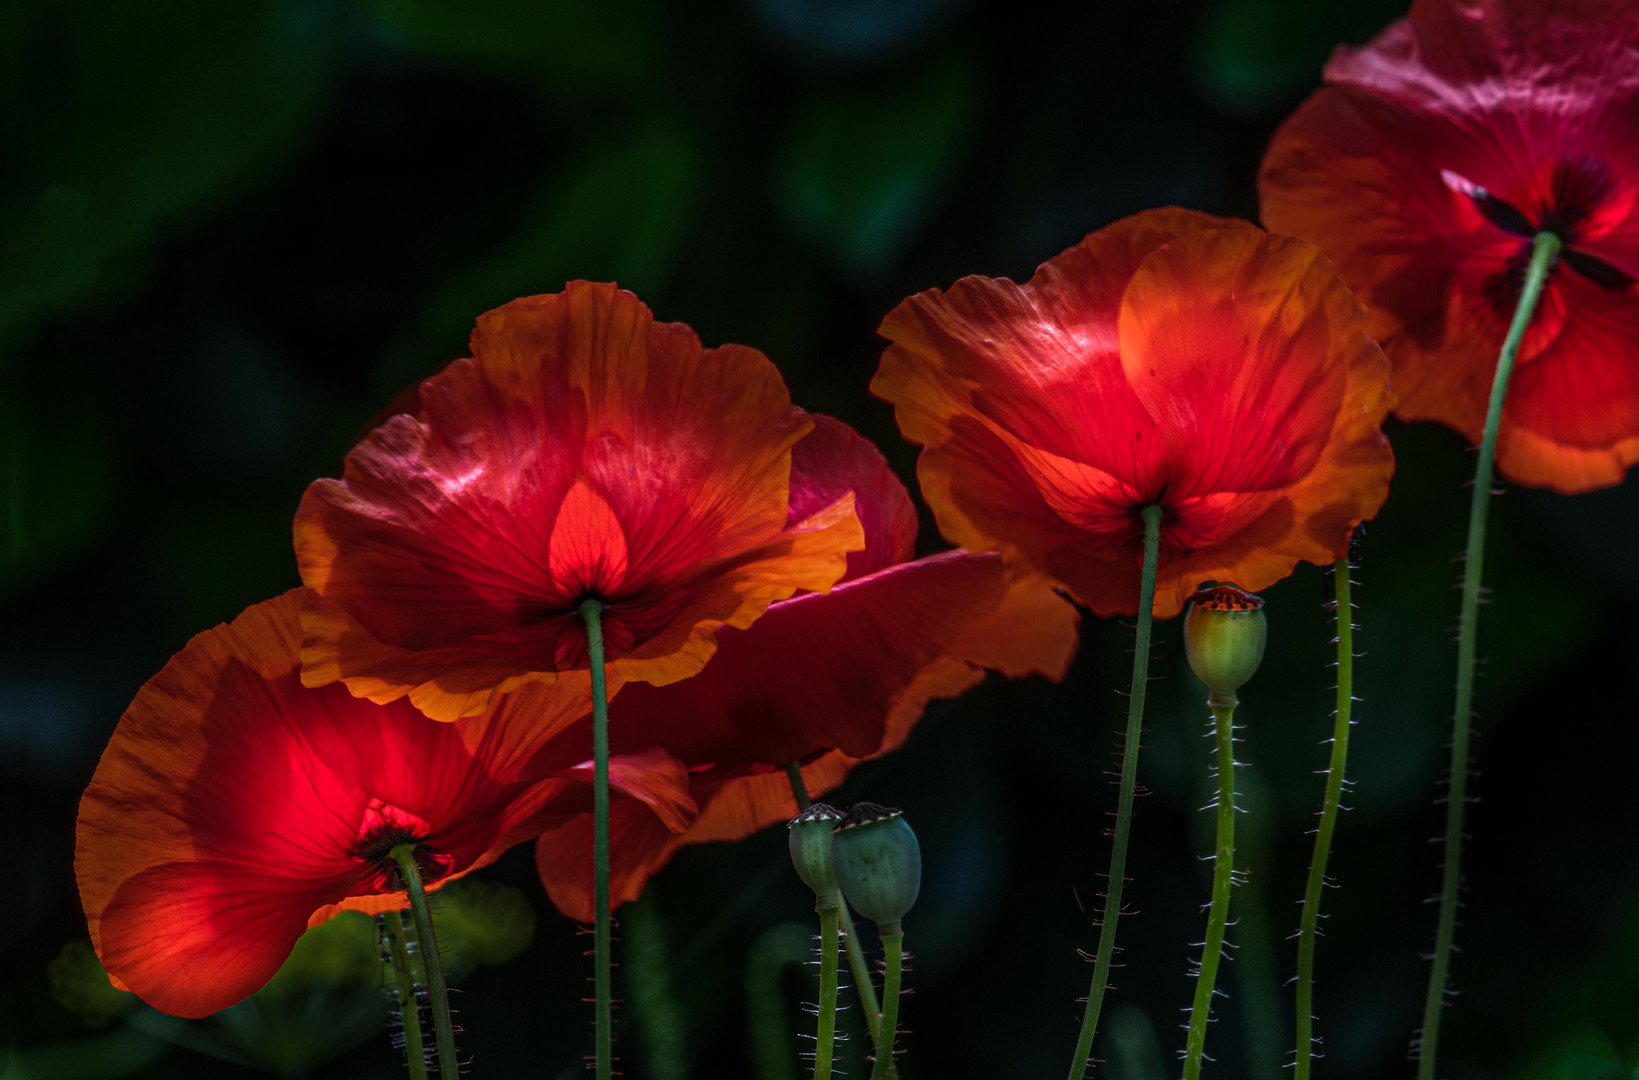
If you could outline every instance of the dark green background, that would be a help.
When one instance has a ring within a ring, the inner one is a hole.
[[[904,295],[972,273],[1019,277],[1090,230],[1154,204],[1255,217],[1254,173],[1271,129],[1310,88],[1334,42],[1362,40],[1398,13],[1398,4],[1260,0],[1076,4],[919,0],[600,0],[283,0],[9,0],[0,10],[3,148],[0,152],[0,810],[5,916],[0,922],[0,1075],[197,1077],[251,1074],[120,1026],[90,1029],[48,994],[47,964],[85,932],[71,873],[73,813],[102,746],[134,690],[194,633],[296,583],[288,529],[296,501],[398,389],[461,354],[474,315],[519,295],[557,290],[566,278],[615,279],[711,343],[750,343],[779,363],[799,403],[856,424],[909,479],[915,456],[866,386],[882,348],[874,326]],[[1639,1066],[1639,805],[1635,790],[1639,485],[1572,499],[1513,489],[1494,506],[1470,882],[1442,1073],[1453,1078],[1615,1077]],[[1130,630],[1089,620],[1080,657],[1065,684],[999,682],[931,710],[908,750],[857,774],[838,797],[902,805],[924,840],[924,898],[910,918],[905,1077],[1060,1077],[1066,1072],[1095,933],[1085,912],[1107,858],[1110,750],[1124,704]],[[1316,996],[1331,1078],[1406,1075],[1433,929],[1438,782],[1450,709],[1457,568],[1472,457],[1450,431],[1390,424],[1400,471],[1356,573],[1362,630],[1354,805],[1339,831]],[[797,967],[812,913],[775,829],[742,844],[687,850],[626,916],[627,977],[668,968],[679,1014],[658,1007],[653,978],[627,985],[621,1045],[627,1077],[784,1077],[752,1066],[747,970],[789,998],[757,1023],[808,1028],[797,1002],[815,992]],[[1289,1049],[1292,946],[1331,709],[1325,574],[1308,565],[1269,592],[1270,658],[1243,696],[1244,867],[1211,1076],[1278,1079]],[[1144,780],[1123,944],[1099,1075],[1126,1080],[1171,1076],[1208,871],[1205,711],[1171,624],[1159,628]],[[541,910],[540,933],[524,958],[470,975],[459,998],[474,1077],[576,1077],[589,1046],[583,938],[545,903],[524,847],[486,874],[523,889]],[[400,1076],[382,1034],[313,1076]]]

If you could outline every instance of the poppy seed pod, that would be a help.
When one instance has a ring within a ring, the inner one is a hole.
[[[1188,660],[1196,676],[1214,694],[1231,695],[1254,675],[1264,655],[1267,633],[1262,598],[1232,586],[1216,586],[1192,594],[1185,622],[1185,643]]]
[[[834,826],[844,818],[843,813],[824,803],[814,803],[788,823],[788,846],[793,864],[800,878],[820,897],[837,894],[839,886],[832,867],[831,850],[831,832]]]
[[[899,810],[868,802],[855,804],[845,819],[833,830],[831,860],[844,895],[855,910],[879,925],[898,924],[919,896],[921,877],[921,856],[917,837]]]

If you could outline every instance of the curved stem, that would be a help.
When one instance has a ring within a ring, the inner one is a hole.
[[[1216,840],[1211,900],[1206,934],[1187,1035],[1184,1074],[1185,1080],[1198,1080],[1202,1066],[1205,1039],[1225,937],[1233,876],[1234,842],[1234,796],[1233,715],[1238,702],[1234,694],[1211,693],[1208,701],[1214,720],[1217,759]]]
[[[864,1008],[865,1020],[871,1038],[880,1053],[880,1008],[871,971],[857,936],[851,914],[845,900],[839,896],[838,914],[843,934],[843,940],[856,990]],[[790,762],[786,770],[799,811],[808,809],[812,802],[798,762]]]
[[[1543,232],[1535,236],[1524,285],[1497,363],[1472,487],[1460,610],[1454,726],[1445,825],[1443,870],[1435,947],[1426,997],[1418,1056],[1418,1080],[1434,1079],[1441,1010],[1445,1000],[1461,879],[1461,859],[1468,765],[1478,605],[1482,579],[1487,511],[1492,484],[1496,442],[1511,373],[1521,343],[1562,243],[1553,233]]]
[[[881,1028],[884,1037],[880,1040],[870,1080],[884,1080],[893,1075],[893,1047],[896,1033],[898,1008],[900,996],[903,954],[903,933],[901,923],[878,924],[879,933],[885,952],[883,1000]]]
[[[602,604],[597,599],[587,599],[578,608],[586,626],[590,668],[593,717],[594,795],[594,902],[595,1080],[612,1080],[612,992],[610,922],[610,810],[608,725],[604,643],[601,625]]]
[[[415,859],[413,844],[399,844],[389,851],[399,867],[399,873],[409,899],[427,982],[433,1018],[440,1076],[451,1077],[459,1075],[459,1063],[456,1053],[454,1030],[440,952],[423,882]]]
[[[1144,548],[1127,723],[1124,736],[1116,824],[1092,980],[1076,1049],[1068,1080],[1080,1080],[1086,1073],[1115,949],[1115,938],[1125,880],[1125,862],[1129,839],[1147,686],[1150,646],[1162,509],[1153,505],[1143,509]]]
[[[1333,573],[1337,628],[1336,645],[1337,688],[1331,751],[1321,812],[1302,909],[1297,950],[1295,1080],[1309,1080],[1313,1056],[1313,976],[1320,907],[1331,843],[1341,804],[1352,719],[1353,608],[1350,577],[1352,568],[1348,557],[1336,561]]]
[[[407,931],[404,925],[401,911],[382,913],[381,921],[390,949],[390,963],[394,972],[395,989],[398,999],[406,1065],[412,1080],[426,1080],[427,1074],[426,1053],[420,1019],[420,1010],[416,987],[417,982],[406,942]]]
[[[829,1080],[832,1072],[838,990],[838,957],[839,939],[838,900],[834,898],[822,898],[815,904],[820,917],[820,989],[814,1076],[815,1080]]]

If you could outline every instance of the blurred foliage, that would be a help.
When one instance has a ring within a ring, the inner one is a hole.
[[[15,0],[0,23],[0,64],[6,78],[5,175],[0,184],[0,235],[5,237],[5,258],[0,263],[0,347],[19,338],[35,321],[78,303],[104,307],[139,286],[141,270],[131,264],[160,229],[218,204],[225,191],[265,173],[311,120],[324,90],[333,38],[327,5],[299,0],[252,0],[226,5],[197,0],[105,0],[94,5]]]
[[[135,996],[112,985],[89,939],[69,942],[49,965],[48,977],[51,996],[56,1003],[91,1027],[104,1027],[136,1002]]]
[[[605,0],[592,4],[565,0],[474,0],[455,6],[435,0],[365,0],[364,9],[388,31],[416,48],[481,76],[499,73],[575,96],[633,90],[642,84],[653,67],[661,44],[651,0]]]
[[[119,1016],[146,1035],[215,1059],[282,1075],[302,1075],[385,1029],[387,1017],[382,947],[376,918],[346,910],[302,935],[286,961],[264,987],[245,1001],[204,1020],[192,1021],[166,1015],[139,1002],[135,995],[114,988],[87,939],[68,943],[48,967],[51,999],[90,1027],[103,1027]],[[494,966],[513,960],[534,943],[536,911],[519,889],[466,876],[433,893],[434,920],[448,976],[459,981],[481,966]],[[63,1058],[62,1047],[48,1047],[17,1059],[20,1077],[42,1072],[42,1062]],[[141,1067],[154,1055],[130,1054],[131,1068]],[[126,1075],[121,1070],[75,1075]]]
[[[449,977],[457,979],[480,967],[507,963],[527,951],[534,941],[537,919],[535,909],[519,889],[466,876],[453,882],[434,893],[434,922]]]
[[[1364,41],[1400,12],[1403,1],[1199,0],[1145,6],[963,0],[609,0],[603,3],[403,0],[15,0],[0,7],[0,797],[15,872],[0,933],[0,1070],[11,1077],[240,1077],[247,1068],[369,1080],[402,1074],[381,1036],[380,962],[368,919],[345,916],[306,936],[268,989],[208,1022],[163,1018],[110,988],[87,948],[71,867],[75,802],[134,690],[193,634],[295,583],[289,517],[309,480],[338,471],[342,453],[394,393],[459,354],[480,311],[576,277],[618,280],[707,341],[759,346],[781,365],[798,403],[858,425],[910,482],[916,454],[866,387],[880,354],[879,318],[905,295],[975,272],[1023,278],[1041,261],[1118,216],[1165,202],[1254,217],[1256,168],[1269,132],[1310,88],[1335,45]],[[1584,1080],[1639,1066],[1639,881],[1634,724],[1639,483],[1576,498],[1519,490],[1494,504],[1477,785],[1448,1075]],[[957,702],[937,702],[904,752],[860,770],[836,800],[884,800],[914,813],[929,875],[914,920],[905,1077],[1061,1075],[1084,977],[1110,794],[1101,780],[1124,703],[1130,629],[1088,618],[1080,657],[1063,685],[993,680]],[[1398,475],[1357,570],[1360,716],[1320,958],[1317,1007],[1335,1080],[1398,1074],[1418,1016],[1450,695],[1455,566],[1471,460],[1450,431],[1391,423]],[[798,1076],[800,1002],[812,1000],[810,899],[791,874],[781,835],[684,850],[628,917],[624,1066],[629,1075]],[[1224,1078],[1270,1076],[1289,1039],[1290,946],[1329,731],[1331,632],[1324,573],[1306,565],[1270,591],[1266,666],[1242,696],[1247,886],[1237,893],[1241,922],[1214,1049]],[[1160,625],[1133,861],[1133,904],[1102,1057],[1118,1080],[1157,1080],[1170,1058],[1204,891],[1202,699],[1169,624]],[[463,1047],[488,1075],[578,1073],[587,1042],[584,940],[546,905],[526,846],[437,894],[450,966],[462,972]],[[854,1012],[843,1067],[860,1076],[866,1039]]]
[[[979,74],[972,58],[958,51],[876,93],[825,97],[807,104],[794,121],[780,171],[780,205],[794,231],[835,258],[851,276],[871,281],[880,277],[919,227],[934,214],[953,171],[980,95]]]

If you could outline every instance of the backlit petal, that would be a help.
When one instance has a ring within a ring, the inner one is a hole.
[[[1513,0],[1417,0],[1409,14],[1362,48],[1339,48],[1326,69],[1326,83],[1276,132],[1260,176],[1260,198],[1268,227],[1316,243],[1372,312],[1369,327],[1392,361],[1401,418],[1443,422],[1478,443],[1497,359],[1518,295],[1531,232],[1553,230],[1566,245],[1520,353],[1499,436],[1498,472],[1518,482],[1574,492],[1617,483],[1639,455],[1639,408],[1633,406],[1639,344],[1639,151],[1632,134],[1639,119],[1639,9],[1613,0],[1545,4]],[[1585,275],[1594,259],[1603,284]]]
[[[396,842],[412,842],[433,886],[492,860],[528,835],[555,781],[537,768],[546,742],[588,713],[590,679],[584,672],[525,688],[486,713],[452,724],[435,724],[403,700],[382,707],[351,695],[339,684],[312,690],[300,682],[299,595],[294,592],[248,609],[232,623],[200,634],[139,692],[115,732],[79,808],[75,868],[92,938],[110,974],[160,1009],[199,1016],[233,1004],[259,987],[280,965],[305,928],[344,908],[402,907],[405,901],[385,851]]]
[[[787,525],[791,448],[811,427],[765,356],[737,345],[705,350],[687,326],[656,323],[640,300],[612,286],[576,282],[560,294],[522,299],[481,317],[472,340],[473,359],[457,361],[419,388],[420,414],[392,416],[349,453],[344,479],[315,482],[296,516],[296,550],[304,579],[321,599],[308,608],[304,646],[305,679],[314,686],[340,678],[354,692],[381,703],[409,693],[417,706],[440,720],[480,712],[496,693],[587,666],[585,633],[576,609],[587,597],[602,600],[608,657],[621,677],[663,682],[691,675],[709,658],[716,625],[747,626],[773,600],[832,585],[863,540],[850,508],[828,506]]]

